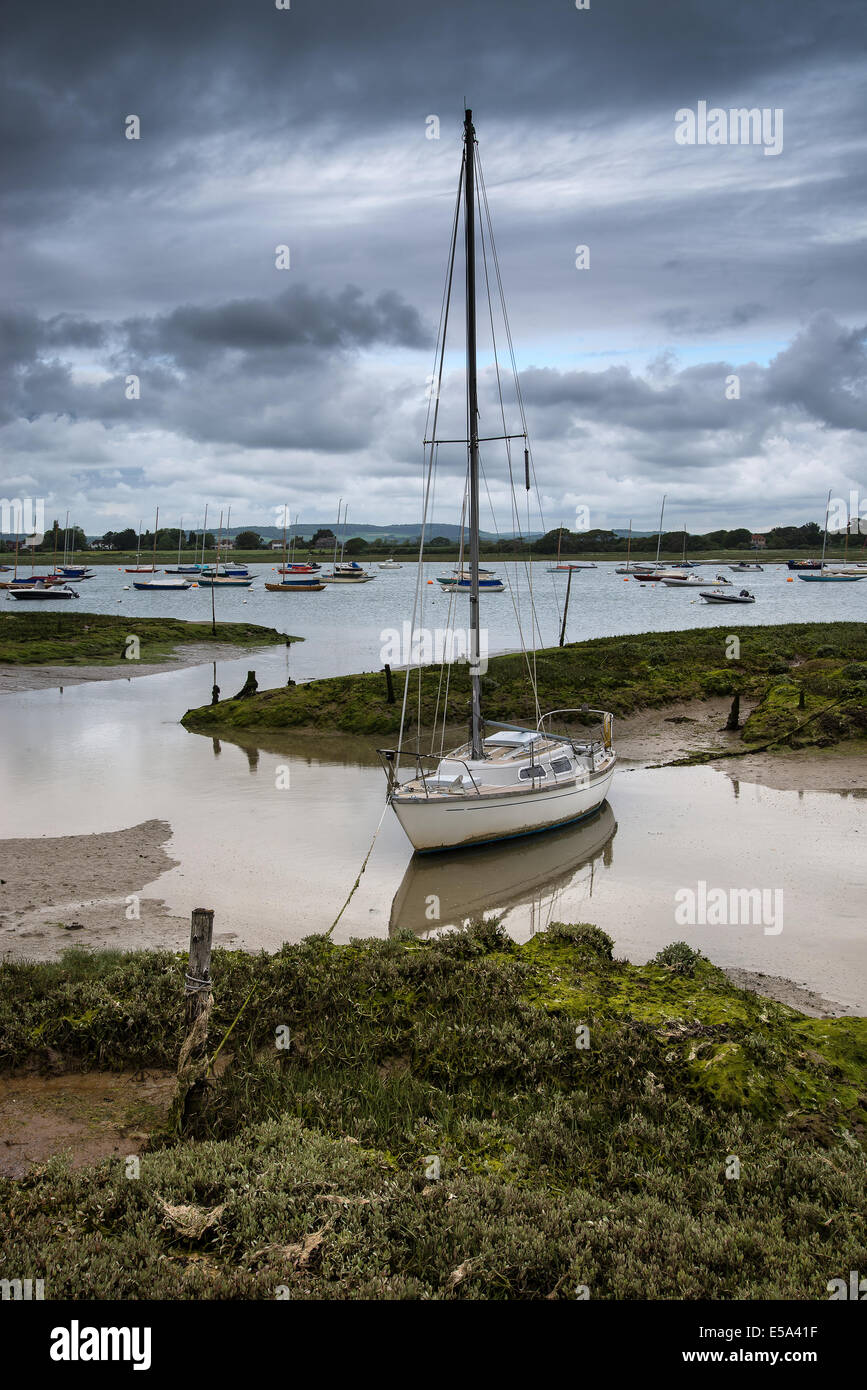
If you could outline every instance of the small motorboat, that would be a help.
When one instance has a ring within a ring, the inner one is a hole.
[[[334,564],[331,572],[320,575],[322,582],[329,583],[360,583],[369,582],[375,579],[375,575],[367,571],[355,561],[339,562]]]
[[[746,589],[741,589],[738,594],[730,593],[725,593],[718,591],[702,591],[700,597],[704,600],[710,603],[738,603],[742,604],[755,602],[755,596]]]
[[[67,584],[46,584],[43,580],[39,580],[29,587],[10,587],[6,597],[17,600],[30,601],[46,600],[51,601],[78,598],[79,594]]]

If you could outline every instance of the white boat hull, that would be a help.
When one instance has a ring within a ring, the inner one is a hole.
[[[461,847],[534,834],[579,820],[594,813],[605,801],[614,773],[614,764],[598,775],[550,790],[521,791],[497,796],[392,796],[392,805],[399,821],[415,850],[422,852]]]

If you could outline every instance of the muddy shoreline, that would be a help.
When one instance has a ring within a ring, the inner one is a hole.
[[[173,834],[168,821],[154,819],[123,830],[87,835],[0,841],[3,881],[0,885],[0,958],[54,961],[70,944],[96,950],[187,949],[190,922],[170,913],[163,898],[143,891],[180,862],[165,849]],[[816,1017],[832,1017],[856,1012],[814,991],[807,983],[734,967],[725,970],[731,983]],[[232,946],[235,933],[215,934],[215,943]]]
[[[269,646],[253,647],[227,643],[186,643],[178,645],[172,657],[162,662],[148,663],[137,661],[122,661],[115,665],[86,664],[78,665],[56,665],[52,664],[25,666],[0,662],[0,693],[16,693],[66,687],[100,681],[125,680],[177,671],[217,661],[230,661],[271,649]]]

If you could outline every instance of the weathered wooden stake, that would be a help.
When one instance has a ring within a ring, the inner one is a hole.
[[[194,909],[192,913],[188,972],[185,983],[185,1010],[186,1036],[181,1048],[178,1066],[178,1086],[172,1109],[173,1119],[179,1131],[183,1134],[191,1127],[202,1110],[208,1081],[208,1060],[207,1056],[208,1024],[212,1003],[210,964],[213,931],[214,911],[209,909]]]
[[[567,587],[564,604],[564,609],[561,629],[559,641],[559,646],[563,647],[565,643],[566,624],[573,571],[571,567],[569,568],[567,582]]]
[[[395,696],[393,684],[391,668],[389,664],[385,664],[384,669],[386,678],[387,692],[387,704],[395,704]]]
[[[214,910],[197,908],[192,911],[188,969],[185,988],[185,1002],[186,1024],[189,1032],[206,1007],[211,992],[210,969],[214,916]],[[205,1028],[203,1037],[206,1043],[207,1032]]]
[[[731,708],[725,728],[728,731],[735,731],[740,728],[739,719],[739,714],[740,694],[736,693],[733,698]]]

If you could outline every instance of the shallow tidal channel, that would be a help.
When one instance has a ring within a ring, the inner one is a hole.
[[[594,922],[613,937],[616,953],[641,963],[673,940],[686,940],[719,964],[793,979],[854,1010],[867,1011],[867,971],[862,908],[867,877],[867,798],[857,793],[776,791],[706,767],[651,769],[626,763],[615,778],[608,806],[594,820],[562,831],[462,853],[414,857],[393,815],[386,815],[365,874],[335,932],[336,940],[408,929],[422,935],[486,912],[502,914],[508,930],[521,940],[555,920]],[[109,938],[98,945],[184,947],[191,908],[212,905],[220,944],[267,950],[330,927],[349,893],[382,814],[385,781],[372,739],[298,733],[253,735],[240,744],[186,732],[177,721],[186,708],[206,702],[215,676],[211,664],[190,670],[2,697],[4,755],[0,767],[2,839],[45,839],[45,881],[62,849],[47,840],[127,829],[157,818],[172,828],[164,849],[177,864],[143,884],[134,849],[118,856]],[[18,916],[0,912],[0,953],[46,957],[73,943],[88,945],[88,926],[72,935],[51,920],[40,933],[24,935]],[[254,666],[262,687],[284,683],[298,651],[279,648],[216,664],[223,695],[233,694]],[[698,915],[713,890],[764,890],[735,922],[723,911],[690,921],[690,892]],[[125,899],[133,892],[166,905],[147,933],[125,913]]]

